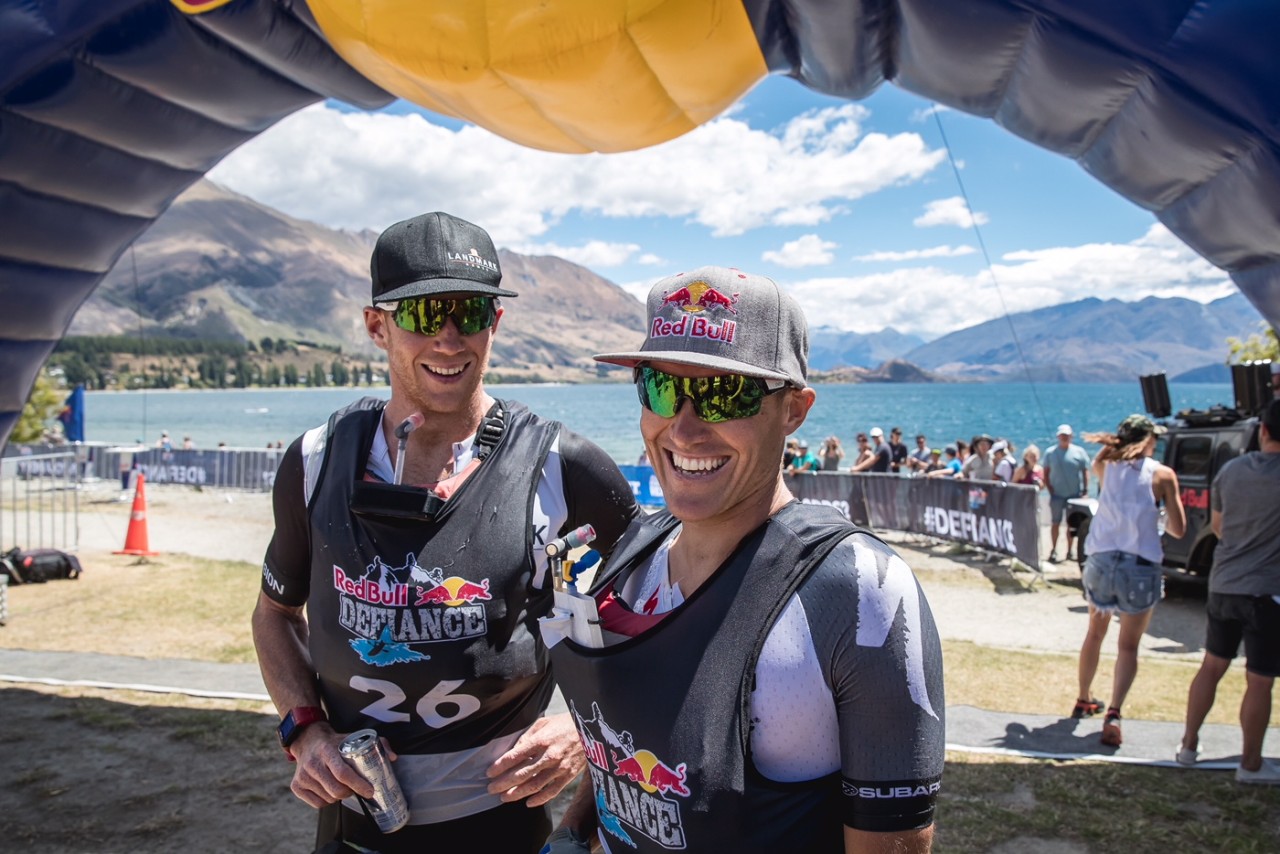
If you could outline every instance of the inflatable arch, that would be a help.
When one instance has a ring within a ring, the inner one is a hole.
[[[668,140],[718,115],[768,73],[786,74],[816,91],[852,99],[866,97],[885,81],[954,108],[987,117],[1032,143],[1073,158],[1091,175],[1153,214],[1196,251],[1226,271],[1269,323],[1280,327],[1280,106],[1280,3],[1269,0],[550,0],[535,4],[493,0],[258,0],[0,0],[0,442],[6,441],[37,373],[81,304],[132,241],[186,188],[237,146],[301,107],[328,97],[373,110],[399,96],[467,120],[526,145],[561,151],[618,151]]]

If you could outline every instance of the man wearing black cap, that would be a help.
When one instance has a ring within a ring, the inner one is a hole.
[[[642,408],[639,425],[668,509],[633,523],[591,591],[604,639],[599,649],[564,638],[551,648],[555,671],[584,743],[591,786],[583,785],[554,840],[553,851],[582,851],[593,829],[609,852],[764,852],[927,851],[944,755],[942,665],[939,638],[927,603],[909,568],[892,550],[832,508],[795,502],[777,464],[786,436],[801,427],[817,395],[807,384],[807,323],[798,305],[769,279],[719,267],[705,267],[657,282],[648,298],[647,338],[640,351],[596,356],[598,360],[633,368]]]
[[[358,400],[294,442],[283,457],[274,488],[276,530],[264,561],[262,591],[252,620],[263,679],[281,715],[280,742],[296,765],[292,789],[301,800],[322,810],[318,844],[336,840],[380,852],[465,849],[536,852],[550,827],[544,805],[581,770],[583,761],[569,716],[542,717],[552,693],[547,657],[534,624],[551,600],[543,543],[590,522],[599,534],[596,544],[606,553],[637,511],[628,484],[601,449],[521,406],[489,397],[482,381],[503,309],[497,299],[517,295],[502,288],[497,252],[485,230],[448,214],[431,213],[389,226],[376,243],[371,264],[372,304],[363,310],[367,333],[388,358],[391,398]],[[346,733],[375,729],[398,757],[393,768],[409,803],[409,824],[389,835],[381,834],[354,796],[371,796],[371,787],[338,753]]]

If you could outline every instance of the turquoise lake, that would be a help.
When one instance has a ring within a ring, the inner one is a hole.
[[[1059,423],[1071,423],[1077,432],[1113,429],[1125,415],[1143,410],[1137,381],[1121,384],[1039,385],[1017,384],[821,385],[808,421],[797,434],[816,448],[825,436],[835,434],[849,449],[857,432],[900,425],[910,448],[915,433],[924,432],[933,447],[983,432],[1012,440],[1020,450],[1030,441],[1047,448]],[[153,444],[164,429],[178,443],[188,434],[198,448],[212,448],[222,441],[233,447],[260,448],[279,441],[287,444],[303,431],[322,422],[330,412],[363,395],[389,397],[389,388],[325,388],[276,390],[89,392],[86,403],[86,439],[96,442]],[[597,385],[489,385],[494,396],[521,401],[545,417],[556,419],[600,445],[619,463],[635,463],[642,447],[638,429],[639,405],[631,385],[605,384]],[[1174,410],[1232,404],[1232,388],[1226,384],[1174,384],[1169,388]]]

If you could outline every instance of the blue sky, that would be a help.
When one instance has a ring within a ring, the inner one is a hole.
[[[640,296],[661,276],[711,263],[769,275],[797,297],[812,323],[867,333],[889,327],[930,339],[990,318],[1091,296],[1135,300],[1152,294],[1209,301],[1235,292],[1227,276],[1192,253],[1145,212],[1098,183],[1070,160],[1035,147],[986,120],[943,109],[940,119],[993,266],[987,269],[930,103],[887,85],[866,101],[850,102],[818,95],[786,77],[769,77],[719,118],[675,140],[642,151],[611,155],[559,155],[522,148],[480,128],[399,102],[374,115],[331,103],[305,109],[238,149],[208,176],[222,185],[295,216],[338,228],[375,230],[427,210],[446,210],[487,227],[498,245],[527,254],[553,254],[575,261]]]

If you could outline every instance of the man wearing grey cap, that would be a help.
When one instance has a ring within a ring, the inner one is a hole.
[[[267,553],[252,628],[264,681],[281,716],[280,742],[295,765],[292,789],[301,800],[322,810],[317,845],[389,852],[452,850],[538,851],[551,826],[544,806],[583,768],[583,757],[569,716],[543,717],[553,688],[536,621],[551,605],[544,543],[591,522],[598,546],[606,554],[636,512],[630,488],[610,459],[596,446],[518,404],[490,397],[482,382],[506,298],[497,252],[485,230],[448,214],[430,213],[389,226],[378,238],[371,261],[372,299],[362,314],[369,337],[387,353],[391,399],[365,398],[343,409],[293,443],[284,456],[274,485],[275,532]],[[397,757],[393,767],[408,802],[408,825],[384,836],[354,797],[372,795],[370,784],[345,762],[338,747],[347,733],[375,729]]]
[[[659,281],[648,295],[647,338],[639,351],[596,356],[598,360],[632,368],[641,405],[640,428],[668,509],[633,523],[591,589],[604,641],[598,649],[563,639],[551,649],[556,677],[574,715],[588,760],[588,777],[552,841],[552,851],[583,851],[593,829],[607,852],[926,851],[931,845],[933,813],[943,766],[943,680],[939,638],[926,600],[909,568],[890,548],[830,507],[798,503],[789,492],[777,463],[787,436],[802,426],[817,394],[807,383],[808,328],[800,307],[770,279],[720,267],[705,267]]]

